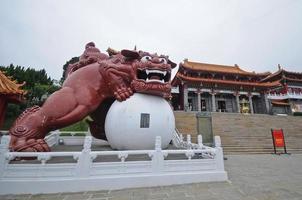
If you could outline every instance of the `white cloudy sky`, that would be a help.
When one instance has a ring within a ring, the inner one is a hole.
[[[171,59],[178,63],[185,59],[209,63],[232,65],[237,64],[246,70],[259,72],[268,71],[276,71],[278,63],[288,70],[302,72],[302,1],[298,0],[178,0],[130,0],[83,1],[69,0],[0,0],[0,65],[8,65],[12,63],[20,65],[33,67],[39,69],[44,68],[52,78],[60,79],[62,72],[62,65],[72,57],[80,55],[83,51],[85,44],[90,41],[94,41],[101,51],[105,51],[109,46],[116,49],[131,48],[137,45],[138,49],[170,55]]]

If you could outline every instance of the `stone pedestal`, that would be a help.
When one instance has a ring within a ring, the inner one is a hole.
[[[196,114],[197,124],[197,129],[198,135],[202,135],[203,140],[203,144],[207,145],[208,146],[213,146],[213,138],[212,121],[212,117],[210,112],[199,112]]]

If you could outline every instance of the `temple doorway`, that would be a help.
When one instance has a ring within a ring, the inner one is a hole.
[[[206,102],[206,100],[205,99],[201,99],[201,111],[207,111]]]
[[[217,102],[218,108],[218,112],[226,112],[226,104],[225,100],[218,100]]]

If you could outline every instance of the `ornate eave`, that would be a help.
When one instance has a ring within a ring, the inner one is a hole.
[[[180,68],[186,70],[198,72],[218,73],[229,74],[239,75],[250,76],[255,76],[262,77],[270,75],[272,73],[268,72],[260,73],[250,72],[243,70],[237,65],[233,66],[221,65],[204,63],[194,62],[186,60],[185,59],[183,63],[180,63]]]
[[[0,94],[1,96],[5,96],[9,101],[14,102],[22,102],[20,101],[24,100],[24,95],[28,92],[20,88],[26,83],[19,84],[14,80],[11,79],[11,77],[7,77],[4,73],[5,72],[0,71]]]
[[[279,67],[278,71],[274,73],[269,75],[261,80],[261,82],[264,82],[276,79],[282,80],[280,79],[289,79],[297,81],[301,81],[302,79],[302,73],[296,72],[294,72],[288,71],[284,69],[279,66]],[[293,79],[295,78],[291,78],[288,76],[293,76],[297,77],[297,76],[301,78]]]
[[[242,86],[261,87],[265,87],[263,88],[270,87],[281,86],[281,83],[278,81],[261,83],[259,82],[251,82],[237,81],[227,80],[211,79],[196,77],[189,77],[178,72],[176,76],[182,80],[192,82],[201,82],[217,84],[221,84],[236,85]]]

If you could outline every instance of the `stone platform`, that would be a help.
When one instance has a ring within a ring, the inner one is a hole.
[[[4,196],[0,196],[0,200],[11,199],[18,199],[61,200],[75,200],[79,199],[88,200],[147,200],[151,199],[158,200],[244,200],[302,200],[302,173],[301,169],[302,163],[302,154],[286,155],[279,156],[266,154],[268,155],[228,155],[225,164],[226,170],[229,175],[229,182],[203,183],[169,186],[132,189],[109,191],[100,191],[76,193],[64,193],[44,195],[19,195],[15,196],[11,195]]]

